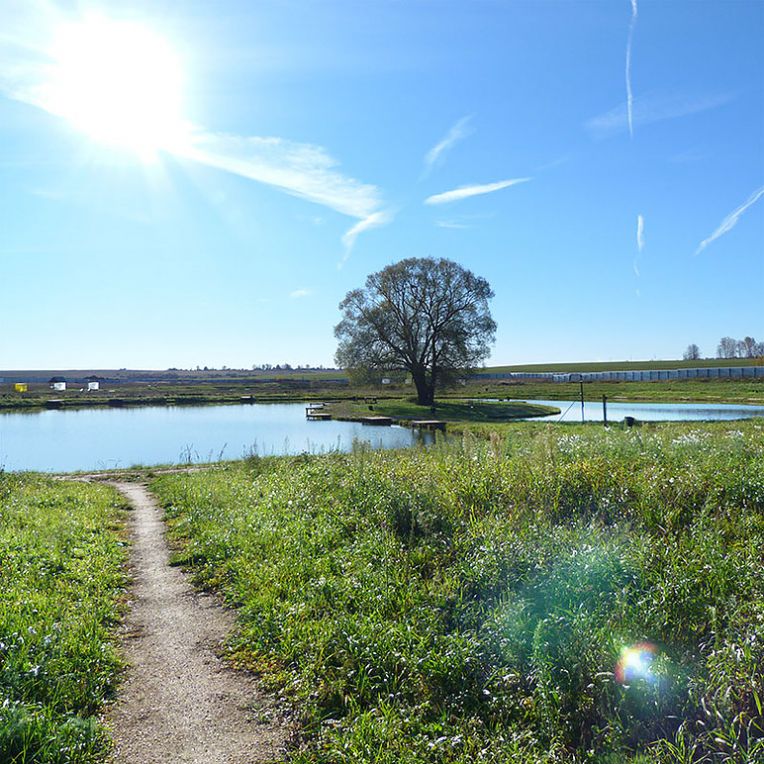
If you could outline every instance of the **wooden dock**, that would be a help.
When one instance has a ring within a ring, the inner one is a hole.
[[[306,412],[306,419],[313,421],[327,421],[332,419],[332,415],[328,412],[324,412],[319,410],[319,411]]]
[[[306,406],[305,413],[308,420],[321,421],[332,420],[332,415],[328,412],[324,411],[324,403],[311,403]]]
[[[411,426],[418,429],[446,431],[446,422],[441,420],[411,420]]]
[[[364,424],[378,426],[388,426],[392,425],[394,421],[392,417],[380,416],[367,416],[361,418],[360,421]]]

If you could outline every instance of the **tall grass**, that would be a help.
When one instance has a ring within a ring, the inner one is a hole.
[[[164,476],[153,484],[166,506],[180,561],[194,569],[201,584],[220,588],[240,612],[240,629],[229,645],[231,655],[288,696],[303,714],[304,746],[293,755],[296,762],[602,762],[764,762],[764,431],[760,422],[711,425],[667,425],[628,431],[586,427],[522,426],[488,440],[469,437],[424,450],[250,460],[219,472]],[[629,654],[642,663],[623,663]]]
[[[117,619],[125,581],[122,566],[125,555],[124,542],[120,540],[123,503],[106,487],[0,473],[0,761],[4,764],[84,764],[103,760],[109,741],[97,718],[103,703],[111,693],[118,662],[111,631]]]

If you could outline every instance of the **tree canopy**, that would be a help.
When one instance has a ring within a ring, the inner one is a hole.
[[[495,295],[487,281],[448,259],[408,258],[368,276],[364,288],[352,290],[339,305],[343,318],[334,330],[339,342],[335,360],[342,368],[351,369],[360,367],[409,371],[416,387],[418,402],[423,405],[433,405],[437,387],[477,366],[487,358],[495,338],[496,325],[490,314],[488,300]]]

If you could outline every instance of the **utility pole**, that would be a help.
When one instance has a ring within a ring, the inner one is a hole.
[[[607,417],[607,405],[606,403],[607,399],[606,395],[602,395],[603,414],[604,426],[606,427],[608,426]]]

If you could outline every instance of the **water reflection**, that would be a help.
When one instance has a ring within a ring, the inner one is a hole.
[[[735,404],[697,403],[649,403],[615,402],[607,401],[607,418],[609,422],[619,422],[629,415],[639,421],[717,421],[764,417],[764,406],[758,406]],[[532,400],[527,402],[558,407],[562,413],[539,418],[549,421],[582,422],[581,401]],[[603,421],[603,406],[601,401],[585,401],[583,413],[584,421]]]
[[[262,456],[351,450],[355,441],[373,448],[400,448],[423,442],[432,442],[432,435],[401,427],[371,427],[356,423],[333,421],[310,422],[305,419],[305,403],[196,407],[155,407],[116,409],[89,409],[0,414],[0,467],[10,470],[69,471],[121,468],[140,464],[149,465],[235,459],[254,454]]]

